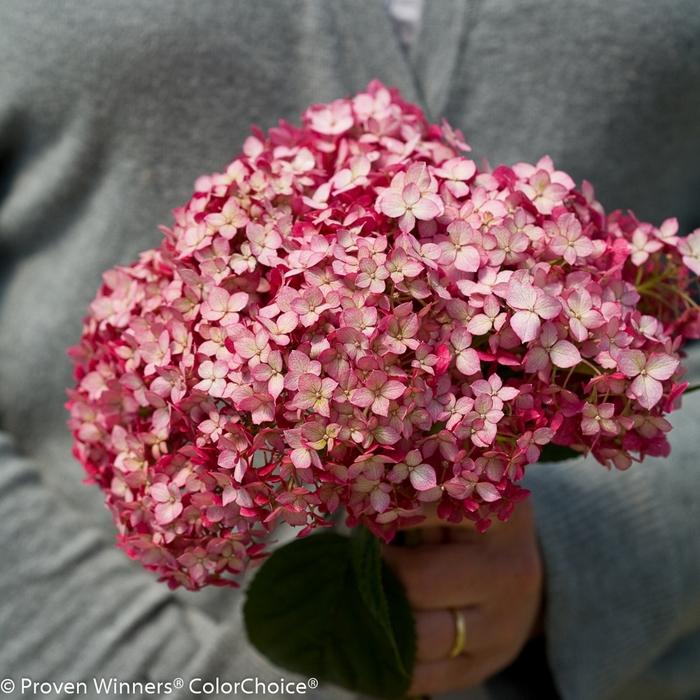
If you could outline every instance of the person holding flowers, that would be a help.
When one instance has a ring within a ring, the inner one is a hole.
[[[660,73],[672,65],[678,93],[699,77],[683,41],[700,15],[681,1],[657,19],[665,34],[679,37],[651,60],[652,44],[621,55],[601,49],[614,27],[629,29],[633,8],[507,8],[501,2],[430,4],[414,47],[403,51],[381,2],[304,4],[237,5],[212,24],[206,2],[195,17],[136,3],[127,14],[37,2],[34,15],[10,4],[3,11],[2,63],[19,67],[0,77],[0,141],[3,145],[1,359],[3,563],[1,671],[35,676],[116,674],[157,678],[176,672],[228,678],[253,669],[262,677],[277,674],[243,639],[239,596],[229,588],[265,551],[268,532],[277,521],[311,532],[340,510],[386,542],[383,557],[404,587],[416,621],[417,657],[409,692],[466,694],[486,681],[495,697],[527,697],[549,668],[561,698],[693,698],[697,688],[699,558],[690,525],[699,510],[691,492],[696,474],[693,395],[669,418],[694,375],[694,352],[684,375],[680,341],[697,336],[697,238],[693,191],[693,100],[658,114],[658,93],[674,104]],[[57,367],[56,350],[72,343],[100,271],[119,264],[106,275],[73,353],[77,384],[69,398],[75,455],[106,494],[124,549],[174,587],[218,586],[192,598],[162,587],[113,552],[98,511],[77,488],[58,404],[68,367]],[[217,174],[201,177],[160,244],[148,232],[188,190],[187,179],[231,159],[250,120],[272,127],[275,117],[304,114],[301,128],[284,123],[246,139],[242,155]],[[44,53],[26,53],[36,16],[44,18],[59,76],[48,82]],[[584,460],[539,463],[554,446],[584,452],[615,471],[596,470]],[[545,640],[547,655],[530,661],[526,679],[514,678],[530,638]],[[665,177],[652,177],[646,135],[653,126],[666,137],[655,153]],[[536,34],[553,27],[560,60],[544,61]],[[607,60],[640,84],[622,93]],[[573,44],[574,27],[590,20],[589,45]],[[419,529],[416,547],[395,546],[396,534]],[[459,129],[479,151],[503,167],[476,162]],[[453,124],[430,125],[413,101]],[[604,210],[588,184],[578,188],[567,172],[595,182]],[[93,39],[109,25],[108,41]]]

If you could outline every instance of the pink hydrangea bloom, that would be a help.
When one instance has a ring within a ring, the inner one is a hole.
[[[541,319],[554,319],[561,313],[561,304],[557,299],[546,294],[543,290],[528,283],[524,284],[518,281],[512,280],[508,286],[506,300],[508,304],[514,311],[510,319],[510,325],[522,342],[529,342],[536,338],[541,326]]]
[[[618,359],[618,367],[625,376],[634,379],[628,390],[628,395],[638,400],[641,405],[648,409],[653,408],[662,398],[664,389],[662,382],[672,377],[679,365],[679,359],[664,353],[652,353],[648,356],[641,350],[621,350]]]
[[[444,212],[444,205],[440,196],[436,194],[438,183],[435,177],[431,175],[426,165],[420,161],[410,166],[407,171],[398,173],[392,179],[390,186],[382,191],[376,201],[376,209],[390,218],[399,218],[399,226],[402,231],[409,232],[414,228],[416,219],[425,220],[434,220]]]
[[[677,246],[683,257],[682,258],[684,264],[697,275],[700,275],[700,230],[699,228],[685,238],[678,241]]]
[[[546,156],[536,163],[481,169],[463,155],[469,149],[460,133],[446,125],[429,125],[418,108],[375,81],[360,95],[307,109],[299,127],[286,123],[247,138],[241,154],[223,172],[198,178],[192,198],[177,210],[160,246],[141,255],[132,265],[108,271],[86,318],[80,343],[72,349],[76,381],[68,402],[76,456],[105,495],[125,551],[173,586],[233,585],[251,562],[265,556],[269,532],[281,521],[300,528],[302,535],[331,524],[336,510],[344,509],[350,526],[362,523],[388,542],[399,528],[420,518],[425,503],[434,503],[445,520],[471,519],[482,530],[493,517],[505,519],[525,493],[518,481],[550,442],[593,454],[602,464],[619,468],[668,450],[666,413],[678,404],[683,388],[679,343],[700,333],[696,302],[700,231],[683,239],[673,218],[658,227],[617,211],[606,215],[587,182],[580,188]]]

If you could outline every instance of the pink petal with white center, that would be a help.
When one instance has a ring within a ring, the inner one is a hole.
[[[613,403],[603,403],[598,405],[598,413],[602,418],[609,419],[614,415],[615,407]]]
[[[236,501],[238,493],[237,489],[230,485],[227,485],[224,489],[221,495],[221,500],[222,506],[226,506],[231,503]],[[252,500],[250,504],[252,506]]]
[[[376,414],[384,417],[388,416],[390,404],[388,399],[382,396],[377,396],[374,400],[372,404],[372,411]]]
[[[509,284],[507,289],[506,300],[508,304],[511,308],[518,309],[529,310],[534,308],[537,301],[537,292],[533,286],[522,284],[514,281]]]
[[[234,341],[234,346],[237,353],[244,359],[250,359],[257,355],[259,350],[255,337],[244,337]]]
[[[446,181],[445,186],[453,196],[457,198],[461,198],[465,196],[469,193],[470,189],[468,185],[464,182],[452,181]]]
[[[284,388],[284,377],[280,374],[274,374],[270,379],[268,383],[268,389],[271,396],[275,399],[279,397]]]
[[[494,389],[490,382],[484,379],[480,379],[475,381],[470,384],[470,388],[475,397],[481,394],[486,394],[491,395]]]
[[[360,387],[360,388],[353,390],[350,396],[350,403],[361,408],[365,408],[369,406],[373,403],[375,396],[373,392],[365,387]]]
[[[220,287],[214,287],[210,292],[207,300],[209,305],[213,311],[220,312],[225,312],[229,301],[229,295],[227,291]]]
[[[311,465],[311,457],[308,449],[302,448],[297,448],[291,452],[290,457],[293,464],[297,469],[308,469]]]
[[[152,484],[149,489],[149,493],[154,500],[161,503],[166,503],[170,501],[171,497],[171,493],[166,484],[159,482],[158,483]]]
[[[458,270],[466,272],[475,272],[479,270],[481,262],[480,254],[476,248],[471,246],[467,246],[460,249],[455,258],[454,265]]]
[[[381,387],[381,395],[388,399],[397,399],[403,395],[406,389],[405,385],[398,381],[394,380],[389,380]]]
[[[81,388],[85,389],[88,392],[91,399],[98,399],[107,389],[107,385],[104,380],[104,378],[98,372],[94,371],[89,373],[81,380]]]
[[[520,390],[513,387],[503,387],[498,393],[498,397],[503,401],[509,401],[513,399],[520,394]]]
[[[393,190],[383,192],[378,202],[381,211],[386,215],[393,218],[401,217],[406,211],[406,203],[401,193]]]
[[[471,319],[468,324],[467,329],[469,332],[475,335],[483,335],[487,333],[491,330],[493,323],[492,319],[484,314],[478,314]]]
[[[298,317],[296,313],[290,311],[282,314],[277,318],[277,330],[279,334],[289,334],[297,328],[298,324]]]
[[[235,502],[241,507],[252,508],[254,507],[254,502],[252,497],[250,493],[244,489],[232,489],[235,493],[234,498]],[[222,500],[223,503],[223,497]]]
[[[668,242],[674,242],[676,239],[676,235],[678,232],[679,226],[677,218],[673,217],[665,220],[660,225],[656,234],[660,238]]]
[[[411,470],[409,479],[412,485],[417,491],[426,491],[433,488],[437,485],[435,472],[432,466],[425,464],[421,464]]]
[[[421,273],[424,269],[422,264],[416,260],[410,258],[401,268],[404,276],[411,278],[415,277]]]
[[[239,455],[235,452],[231,450],[226,450],[221,452],[218,458],[217,464],[223,469],[227,469],[227,470],[236,468],[239,463],[240,459]]]
[[[552,319],[557,317],[561,311],[561,303],[555,298],[544,294],[539,295],[534,307],[534,311],[543,319]]]
[[[524,311],[518,311],[510,318],[510,324],[513,330],[522,342],[530,342],[536,338],[540,328],[540,319],[538,315],[531,311]]]
[[[216,398],[223,398],[225,394],[226,390],[226,383],[225,379],[217,378],[211,384],[208,390],[208,393]]]
[[[249,411],[254,424],[258,425],[262,423],[274,420],[274,409],[272,403],[257,395],[244,397],[238,404],[239,410],[245,411]]]
[[[386,511],[390,504],[390,496],[385,492],[378,488],[374,488],[370,495],[370,503],[376,512],[381,513]]]
[[[583,315],[582,320],[587,329],[595,329],[600,327],[606,323],[605,319],[601,313],[595,310],[592,310]]]
[[[416,221],[415,217],[411,211],[407,211],[403,215],[399,220],[399,227],[402,232],[407,233],[411,231],[415,226]]]
[[[421,190],[424,191],[429,187],[431,179],[427,166],[424,162],[419,162],[411,165],[405,174],[405,183],[416,183]]]
[[[577,258],[575,249],[571,245],[567,245],[563,253],[563,257],[565,261],[571,265],[575,264]]]
[[[543,325],[539,335],[539,342],[546,348],[551,348],[558,341],[558,334],[556,326],[552,322],[548,322]]]
[[[298,373],[304,373],[308,372],[307,368],[310,364],[314,364],[310,360],[307,355],[297,350],[291,350],[287,359],[287,363],[289,370]],[[310,372],[317,375],[320,373],[320,364],[318,369],[318,371]]]
[[[635,266],[639,266],[643,264],[649,257],[649,253],[644,250],[635,250],[631,256],[631,261]]]
[[[647,375],[640,375],[635,378],[630,387],[630,392],[643,407],[649,409],[653,408],[663,396],[663,388],[661,383],[655,379]]]
[[[571,334],[573,338],[579,342],[583,342],[588,338],[589,332],[587,328],[578,318],[572,317],[569,322]]]
[[[411,206],[416,204],[421,198],[421,193],[419,187],[414,183],[408,183],[404,188],[402,192],[402,197],[407,206]]]
[[[236,292],[230,296],[230,298],[228,301],[228,312],[237,312],[245,308],[248,303],[249,297],[248,293],[242,292]]]
[[[550,355],[552,363],[556,366],[562,368],[569,368],[578,364],[581,360],[581,356],[579,350],[571,342],[564,340],[559,340],[550,350]]]
[[[624,350],[617,356],[617,367],[626,377],[636,377],[645,368],[646,362],[646,358],[643,352],[639,350]]]
[[[549,443],[553,438],[556,432],[551,428],[540,428],[534,431],[533,438],[534,444],[540,445],[544,445]]]
[[[681,239],[678,243],[678,249],[682,256],[683,263],[692,271],[700,276],[700,229],[696,229],[686,237]]]
[[[529,350],[526,355],[524,361],[524,368],[527,373],[534,373],[546,369],[550,363],[550,356],[546,349],[539,345],[537,345]]]
[[[398,442],[401,436],[397,430],[390,426],[378,426],[373,433],[375,439],[379,444],[386,445],[392,445]]]
[[[493,502],[501,499],[501,495],[494,485],[488,482],[479,482],[476,486],[476,491],[483,500],[487,502]]]
[[[274,421],[274,409],[271,403],[266,402],[262,403],[250,413],[254,424],[258,425],[264,422],[269,422]]]
[[[583,435],[596,435],[600,433],[601,427],[600,422],[594,418],[583,416],[581,420],[581,430]]]
[[[461,351],[469,347],[472,339],[468,331],[462,327],[457,327],[452,333],[450,339],[452,345],[457,352]]]
[[[466,376],[470,376],[480,371],[481,367],[478,353],[473,348],[469,348],[459,353],[456,362],[456,366],[459,371]]]
[[[167,525],[176,519],[181,513],[183,509],[183,505],[179,500],[171,503],[162,503],[156,506],[154,512],[155,514],[156,522],[161,525]]]
[[[434,219],[440,216],[444,213],[444,206],[441,199],[436,195],[428,195],[422,197],[416,204],[411,207],[411,210],[413,214],[417,219],[426,221]]]
[[[682,259],[684,264],[688,267],[691,271],[700,276],[700,256],[696,256],[684,255]]]
[[[327,377],[322,380],[321,386],[324,397],[330,397],[335,388],[338,386],[338,382],[330,378]]]
[[[648,375],[657,380],[665,380],[670,378],[678,368],[679,360],[668,355],[662,354],[652,354],[646,363],[645,369]]]
[[[392,483],[399,483],[404,480],[405,480],[409,473],[407,465],[404,463],[400,463],[395,465],[394,465],[389,473],[388,478]]]

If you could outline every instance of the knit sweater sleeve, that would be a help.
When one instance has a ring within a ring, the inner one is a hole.
[[[576,460],[564,463],[533,466],[526,482],[532,491],[546,571],[546,629],[548,661],[563,700],[681,699],[700,696],[700,540],[697,535],[700,512],[697,485],[700,475],[697,426],[700,413],[700,396],[693,394],[685,398],[683,408],[672,415],[672,456],[664,459],[648,459],[625,472],[608,473],[592,460]]]
[[[227,606],[228,614],[216,620],[172,593],[149,574],[132,565],[101,531],[57,499],[43,484],[32,464],[17,453],[8,434],[0,434],[0,563],[0,627],[3,636],[0,646],[0,677],[12,678],[19,689],[22,677],[38,681],[86,681],[92,693],[92,678],[105,679],[116,678],[124,682],[170,681],[179,676],[188,684],[192,679],[237,681],[249,677],[279,681],[279,671],[272,668],[246,643],[238,605]],[[155,696],[177,697],[165,689]]]

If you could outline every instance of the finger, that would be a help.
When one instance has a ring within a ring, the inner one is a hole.
[[[459,525],[451,524],[444,528],[446,542],[487,542],[496,538],[514,536],[517,530],[523,530],[534,529],[534,512],[531,499],[527,499],[515,505],[507,520],[501,520],[495,516],[491,518],[491,522],[487,530],[481,532],[477,531],[474,523],[466,520]]]
[[[429,662],[447,659],[453,647],[456,637],[457,630],[454,615],[451,610],[414,611],[414,616],[416,627],[417,647],[416,656],[418,662]],[[478,606],[459,610],[464,619],[466,635],[464,651],[468,653],[477,649],[481,649],[491,643],[491,630],[485,623],[483,611]]]
[[[418,526],[399,530],[394,540],[392,540],[392,545],[407,547],[414,547],[424,544],[440,544],[452,541],[470,541],[474,539],[474,535],[476,531],[470,528],[463,528],[452,525],[448,526],[443,523],[440,525]]]
[[[455,523],[449,522],[439,517],[437,511],[437,505],[434,503],[425,503],[422,510],[425,519],[418,523],[407,526],[404,530],[409,531],[420,529],[427,529],[431,528],[438,529],[464,529],[469,531],[476,532],[473,521],[465,519],[459,523]]]
[[[413,608],[419,610],[428,610],[469,607],[484,600],[493,582],[492,560],[484,549],[468,543],[448,543],[437,545],[421,545],[409,548],[390,546],[384,548],[384,559],[403,583],[408,598]]]
[[[424,520],[417,524],[408,526],[406,529],[408,530],[416,528],[439,527],[449,525],[446,521],[438,517],[437,510],[437,505],[434,503],[424,503],[422,507],[422,513],[426,516]]]
[[[453,690],[465,690],[478,685],[508,664],[508,660],[497,655],[488,656],[480,655],[460,656],[456,658],[416,664],[411,685],[408,694],[410,696],[432,695]]]
[[[459,523],[450,522],[440,518],[437,511],[437,504],[429,503],[423,505],[424,520],[401,529],[404,532],[409,532],[426,529],[437,530],[438,528],[444,532],[443,540],[462,541],[469,541],[490,533],[494,533],[505,527],[514,527],[516,522],[526,519],[533,509],[529,499],[515,505],[512,513],[506,522],[492,516],[488,529],[484,532],[477,531],[475,524],[472,520],[465,518]]]

